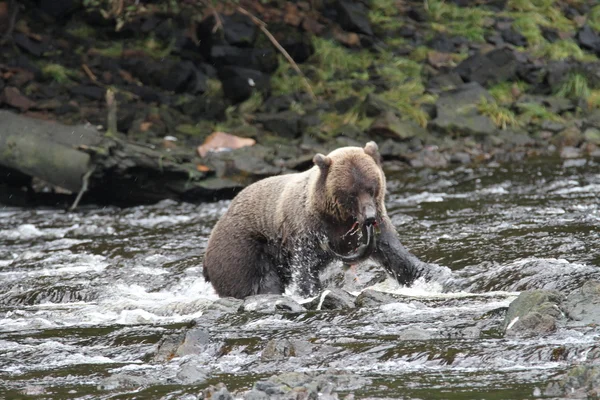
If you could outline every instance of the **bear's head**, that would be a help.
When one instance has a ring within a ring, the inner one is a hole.
[[[356,223],[360,225],[377,223],[385,212],[384,201],[386,187],[385,176],[381,167],[380,157],[377,144],[370,140],[364,148],[356,147],[345,147],[334,150],[326,156],[322,154],[317,154],[312,158],[319,171],[319,177],[316,184],[315,193],[316,207],[321,214],[343,225]]]

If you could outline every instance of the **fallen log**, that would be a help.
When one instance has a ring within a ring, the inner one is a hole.
[[[154,149],[146,145],[133,143],[126,140],[106,136],[92,127],[83,125],[69,126],[58,123],[30,118],[14,113],[0,110],[0,166],[6,171],[11,171],[46,182],[74,203],[78,193],[85,203],[131,205],[154,203],[163,199],[184,200],[190,202],[212,201],[232,197],[245,185],[225,177],[217,177],[210,171],[199,171],[193,159],[193,152],[178,154],[169,153],[166,149]],[[10,180],[0,177],[1,190],[22,190],[22,179],[15,185],[11,185]],[[7,196],[0,196],[1,202]]]

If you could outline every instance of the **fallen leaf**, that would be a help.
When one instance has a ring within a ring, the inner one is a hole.
[[[35,105],[35,102],[31,100],[20,92],[18,88],[12,87],[5,87],[0,96],[0,102],[3,102],[8,105],[17,108],[22,111],[27,111]]]
[[[208,166],[200,164],[199,163],[196,167],[196,169],[200,172],[206,172],[210,171],[210,168]]]
[[[197,147],[197,151],[200,156],[203,157],[210,151],[216,151],[231,150],[254,145],[256,141],[250,138],[243,138],[223,132],[215,132],[208,136],[202,145]]]
[[[151,122],[146,121],[141,123],[140,124],[140,130],[141,132],[145,132],[149,130],[152,127],[153,123]]]
[[[348,32],[338,29],[334,29],[333,33],[336,40],[345,45],[351,47],[360,47],[360,39],[358,34],[352,32]]]
[[[296,5],[291,3],[287,2],[285,6],[284,15],[284,22],[289,25],[297,27],[301,24],[303,18]]]
[[[315,19],[311,17],[305,17],[302,22],[302,28],[306,31],[312,34],[318,35],[319,34],[324,30],[325,26],[321,24]]]

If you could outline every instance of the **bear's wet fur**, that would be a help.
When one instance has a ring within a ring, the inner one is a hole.
[[[379,232],[374,251],[368,255],[379,263],[402,284],[411,284],[419,275],[419,261],[402,246],[387,214],[384,203],[386,182],[376,142],[368,142],[365,147],[342,147],[326,155],[318,154],[313,157],[314,167],[304,172],[267,178],[248,186],[233,199],[228,209],[212,230],[205,254],[203,268],[205,279],[211,283],[219,296],[242,298],[252,295],[269,293],[280,294],[294,281],[301,295],[315,295],[321,289],[318,273],[336,257],[326,244],[338,254],[346,254],[360,245],[360,235],[348,233],[368,219],[374,219]]]

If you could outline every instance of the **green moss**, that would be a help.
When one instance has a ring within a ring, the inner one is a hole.
[[[513,27],[516,31],[520,33],[526,38],[529,45],[537,45],[545,42],[545,39],[543,38],[541,30],[539,26],[541,24],[536,19],[529,15],[524,15],[516,18],[513,22]],[[542,18],[542,16],[538,16]]]
[[[238,111],[242,114],[251,114],[256,112],[260,107],[262,105],[264,100],[262,94],[258,91],[255,90],[249,98],[240,104],[238,106]]]
[[[486,30],[482,22],[485,18],[493,16],[492,12],[479,7],[460,7],[454,4],[448,3],[442,0],[425,0],[425,9],[432,21],[432,28],[437,31],[443,33],[466,37],[470,40],[483,42]]]
[[[581,61],[595,58],[594,57],[585,53],[573,40],[559,40],[553,43],[546,43],[534,52],[537,56],[546,58],[552,60],[561,60],[569,58],[573,58]]]
[[[547,110],[547,108],[542,105],[535,103],[521,103],[516,105],[520,113],[518,118],[523,124],[532,123],[539,123],[545,120],[558,122],[562,122],[563,118],[558,115]]]
[[[572,31],[574,28],[574,23],[564,16],[560,3],[554,0],[508,0],[507,9],[523,13],[526,13],[526,17],[536,20],[539,25],[550,26],[561,31]]]
[[[557,95],[560,96],[575,100],[583,99],[587,99],[591,93],[588,82],[585,76],[578,73],[571,73],[562,83],[556,92]]]
[[[123,51],[123,44],[120,42],[116,42],[105,48],[96,48],[96,52],[100,55],[106,57],[116,58],[121,56]]]
[[[489,93],[493,96],[497,103],[502,105],[509,104],[516,100],[516,95],[517,95],[526,91],[528,86],[526,82],[518,81],[516,82],[502,82],[497,84],[493,86],[489,89]]]
[[[515,114],[509,109],[500,105],[494,101],[489,101],[485,98],[482,98],[477,106],[479,113],[488,117],[495,123],[498,128],[504,129],[508,126],[518,126],[519,122],[516,118]]]
[[[43,76],[48,79],[51,79],[60,84],[67,82],[72,76],[76,75],[74,72],[59,64],[45,64],[41,69]]]
[[[313,44],[315,48],[314,61],[318,64],[322,79],[328,80],[334,77],[336,73],[345,74],[354,71],[364,71],[369,67],[373,60],[373,55],[364,50],[358,50],[352,51],[330,40],[318,37],[314,37]]]
[[[596,108],[600,108],[600,90],[592,90],[588,96],[586,100],[588,107],[594,109]]]
[[[301,77],[289,64],[284,58],[280,56],[278,68],[271,77],[271,89],[274,95],[290,94],[305,90],[305,86]]]
[[[67,31],[70,35],[80,38],[84,39],[93,37],[96,31],[94,29],[87,25],[83,24],[68,28]]]
[[[595,6],[589,12],[587,21],[590,26],[598,32],[600,32],[600,4]]]

